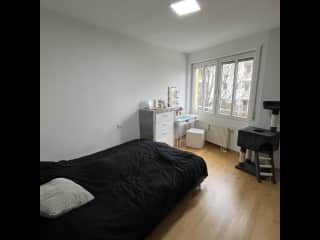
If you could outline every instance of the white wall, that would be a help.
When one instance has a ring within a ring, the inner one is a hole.
[[[251,122],[242,122],[225,118],[215,117],[211,114],[200,114],[199,119],[205,122],[222,126],[233,127],[235,131],[231,138],[230,147],[232,150],[239,151],[240,149],[237,145],[237,129],[251,125],[264,128],[269,128],[271,115],[270,111],[264,110],[262,105],[264,100],[280,100],[280,28],[269,31],[255,34],[245,38],[239,39],[217,46],[190,53],[187,57],[187,61],[188,73],[186,94],[188,99],[190,99],[191,93],[191,64],[234,54],[254,49],[261,49],[261,57],[260,68],[258,76],[258,81],[256,98],[255,117]],[[280,159],[279,151],[275,152],[276,167],[280,167]],[[187,108],[190,109],[190,100],[187,103]]]
[[[138,117],[137,110],[141,101],[157,98],[166,98],[167,89],[168,85],[179,87],[183,104],[185,100],[185,85],[186,61],[184,54],[153,46],[111,31],[101,30],[73,19],[61,16],[41,8],[40,15],[40,138],[40,161],[54,161],[73,158],[92,153],[121,143],[139,137]],[[117,124],[123,125],[119,130]]]
[[[269,36],[267,56],[267,60],[265,66],[265,73],[262,85],[261,99],[265,99],[276,100],[280,99],[280,28],[270,31]],[[259,117],[258,122],[260,126],[265,128],[269,127],[270,123],[271,115],[270,111],[263,111],[257,116]]]

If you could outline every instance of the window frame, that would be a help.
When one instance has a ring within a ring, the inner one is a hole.
[[[255,114],[256,99],[258,80],[258,76],[260,64],[260,49],[258,48],[235,54],[227,56],[220,57],[202,62],[194,63],[191,64],[191,105],[191,112],[198,114],[209,114],[219,118],[230,119],[239,121],[248,122],[255,119]],[[194,100],[195,94],[194,89],[194,69],[197,67],[204,67],[211,64],[216,64],[215,84],[213,104],[213,111],[199,111],[195,112]],[[250,89],[250,94],[248,110],[248,114],[247,118],[238,117],[233,115],[234,100],[236,91],[235,90],[236,85],[238,76],[238,62],[244,61],[244,60],[254,59],[253,68],[251,84]],[[221,90],[222,76],[222,64],[229,62],[235,62],[235,68],[232,95],[231,110],[230,115],[226,115],[219,113],[219,107]]]
[[[215,112],[214,110],[216,116],[217,115],[224,117],[228,117],[232,116],[233,101],[234,95],[235,77],[236,72],[237,74],[237,62],[230,57],[225,57],[227,58],[220,59],[219,62],[219,71],[217,75],[218,88],[217,89],[216,102],[215,107],[216,105]],[[227,115],[219,113],[219,105],[221,100],[220,95],[221,97],[221,89],[222,79],[222,75],[223,67],[222,69],[223,64],[228,64],[233,63],[235,64],[234,71],[233,87],[232,92],[231,107],[230,112],[231,110],[231,115]]]
[[[214,96],[213,105],[213,109],[209,111],[200,111],[202,113],[211,113],[211,114],[215,112],[215,107],[216,109],[215,103],[215,99],[217,92],[217,83],[218,65],[218,61],[216,60],[210,60],[208,61],[207,61],[199,63],[195,63],[191,65],[191,69],[192,75],[191,77],[192,81],[192,85],[191,90],[192,88],[191,101],[191,105],[192,111],[193,113],[195,109],[194,102],[195,98],[195,94],[194,90],[195,88],[194,75],[194,69],[200,67],[206,68],[204,67],[209,66],[215,65],[216,67],[215,77],[214,82]],[[202,105],[204,109],[203,99],[202,97]],[[197,113],[199,113],[199,110],[198,111]],[[203,86],[202,89],[204,88]]]

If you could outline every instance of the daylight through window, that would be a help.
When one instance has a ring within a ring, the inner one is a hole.
[[[238,118],[247,119],[250,114],[250,106],[252,99],[253,72],[254,68],[255,52],[249,52],[251,53],[242,54],[218,59],[204,63],[194,64],[192,68],[193,74],[193,100],[192,104],[194,112],[206,112],[224,116],[228,116]]]

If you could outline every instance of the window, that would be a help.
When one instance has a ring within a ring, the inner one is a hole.
[[[242,60],[238,62],[237,73],[237,80],[235,84],[235,91],[233,105],[233,110],[232,115],[237,117],[246,118],[248,117],[249,111],[249,106],[250,94],[253,71],[253,59],[250,59],[246,60]]]
[[[229,63],[223,63],[222,66],[220,95],[219,102],[219,113],[223,115],[230,115],[232,103],[233,88],[234,76],[235,69],[235,65],[234,61]]]
[[[194,66],[193,72],[194,86],[195,87],[194,102],[195,110],[198,111],[208,112],[212,112],[214,108],[214,93],[215,89],[216,71],[216,65],[214,64],[206,64],[199,66]]]
[[[197,64],[193,64],[193,110],[196,112],[208,112],[222,116],[228,116],[234,118],[249,119],[252,100],[253,77],[254,67],[255,52],[249,53],[236,55],[234,56],[217,59],[214,61]]]

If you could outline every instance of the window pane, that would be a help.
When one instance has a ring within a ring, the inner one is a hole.
[[[238,65],[237,78],[235,88],[235,95],[233,105],[233,111],[232,115],[236,117],[247,118],[248,116],[249,109],[250,95],[252,76],[253,68],[253,59],[240,61],[239,60]]]
[[[210,65],[212,66],[206,66],[204,70],[204,110],[202,111],[208,111],[212,112],[213,111],[214,103],[214,96],[215,84],[216,66],[214,65]]]
[[[203,111],[203,72],[203,67],[196,67],[198,68],[194,68],[193,72],[194,76],[193,75],[194,83],[194,105],[195,111]]]
[[[221,81],[220,92],[219,109],[219,113],[225,115],[230,115],[231,113],[231,108],[233,91],[234,73],[235,67],[235,63],[233,62],[231,63],[226,63],[222,64],[222,68],[221,75],[222,73]]]

